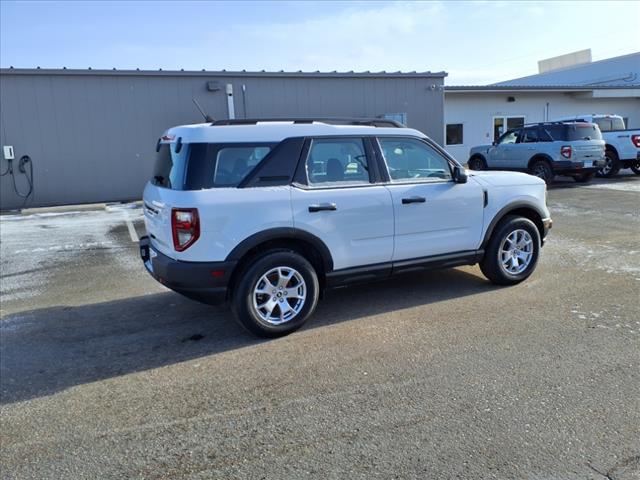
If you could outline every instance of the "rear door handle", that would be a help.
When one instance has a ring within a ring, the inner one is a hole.
[[[319,204],[309,205],[308,209],[311,213],[315,212],[324,211],[333,211],[337,210],[337,207],[335,203],[321,203],[323,204]]]
[[[415,197],[403,198],[402,200],[402,204],[422,203],[426,203],[426,198],[417,196],[413,196]]]

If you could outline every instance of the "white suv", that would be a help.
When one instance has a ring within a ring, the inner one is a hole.
[[[327,288],[385,278],[403,272],[480,263],[481,271],[494,283],[505,285],[524,281],[535,269],[541,246],[552,223],[546,204],[546,185],[541,179],[518,172],[465,172],[462,166],[422,133],[389,120],[296,120],[233,120],[171,128],[158,140],[156,169],[144,192],[144,214],[148,236],[140,239],[141,256],[148,271],[162,284],[191,298],[210,303],[228,300],[239,322],[254,334],[270,337],[284,335],[300,327],[312,314],[322,292]]]

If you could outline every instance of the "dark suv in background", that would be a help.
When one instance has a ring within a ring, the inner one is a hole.
[[[471,170],[513,170],[526,171],[543,179],[548,184],[552,182],[556,174],[572,176],[577,182],[586,182],[592,179],[598,169],[605,164],[605,145],[599,127],[594,123],[560,122],[547,122],[528,125],[507,131],[492,145],[479,146],[471,149],[468,165]]]

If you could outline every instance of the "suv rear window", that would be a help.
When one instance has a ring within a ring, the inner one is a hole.
[[[220,187],[235,187],[251,172],[272,149],[276,145],[271,143],[241,144],[227,144],[191,143],[183,145],[180,153],[176,154],[172,147],[167,144],[162,145],[157,155],[152,182],[156,185],[176,190],[195,190]]]
[[[572,141],[589,139],[592,140],[601,140],[602,136],[598,127],[594,124],[582,123],[576,122],[578,123],[549,125],[541,125],[540,141]]]
[[[622,118],[618,117],[604,117],[602,118],[598,118],[594,119],[594,123],[598,125],[601,131],[625,130],[624,122]]]

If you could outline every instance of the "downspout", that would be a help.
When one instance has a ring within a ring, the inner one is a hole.
[[[226,85],[227,102],[228,110],[228,118],[231,119],[235,119],[235,113],[233,95],[233,87],[231,83],[227,84]]]

